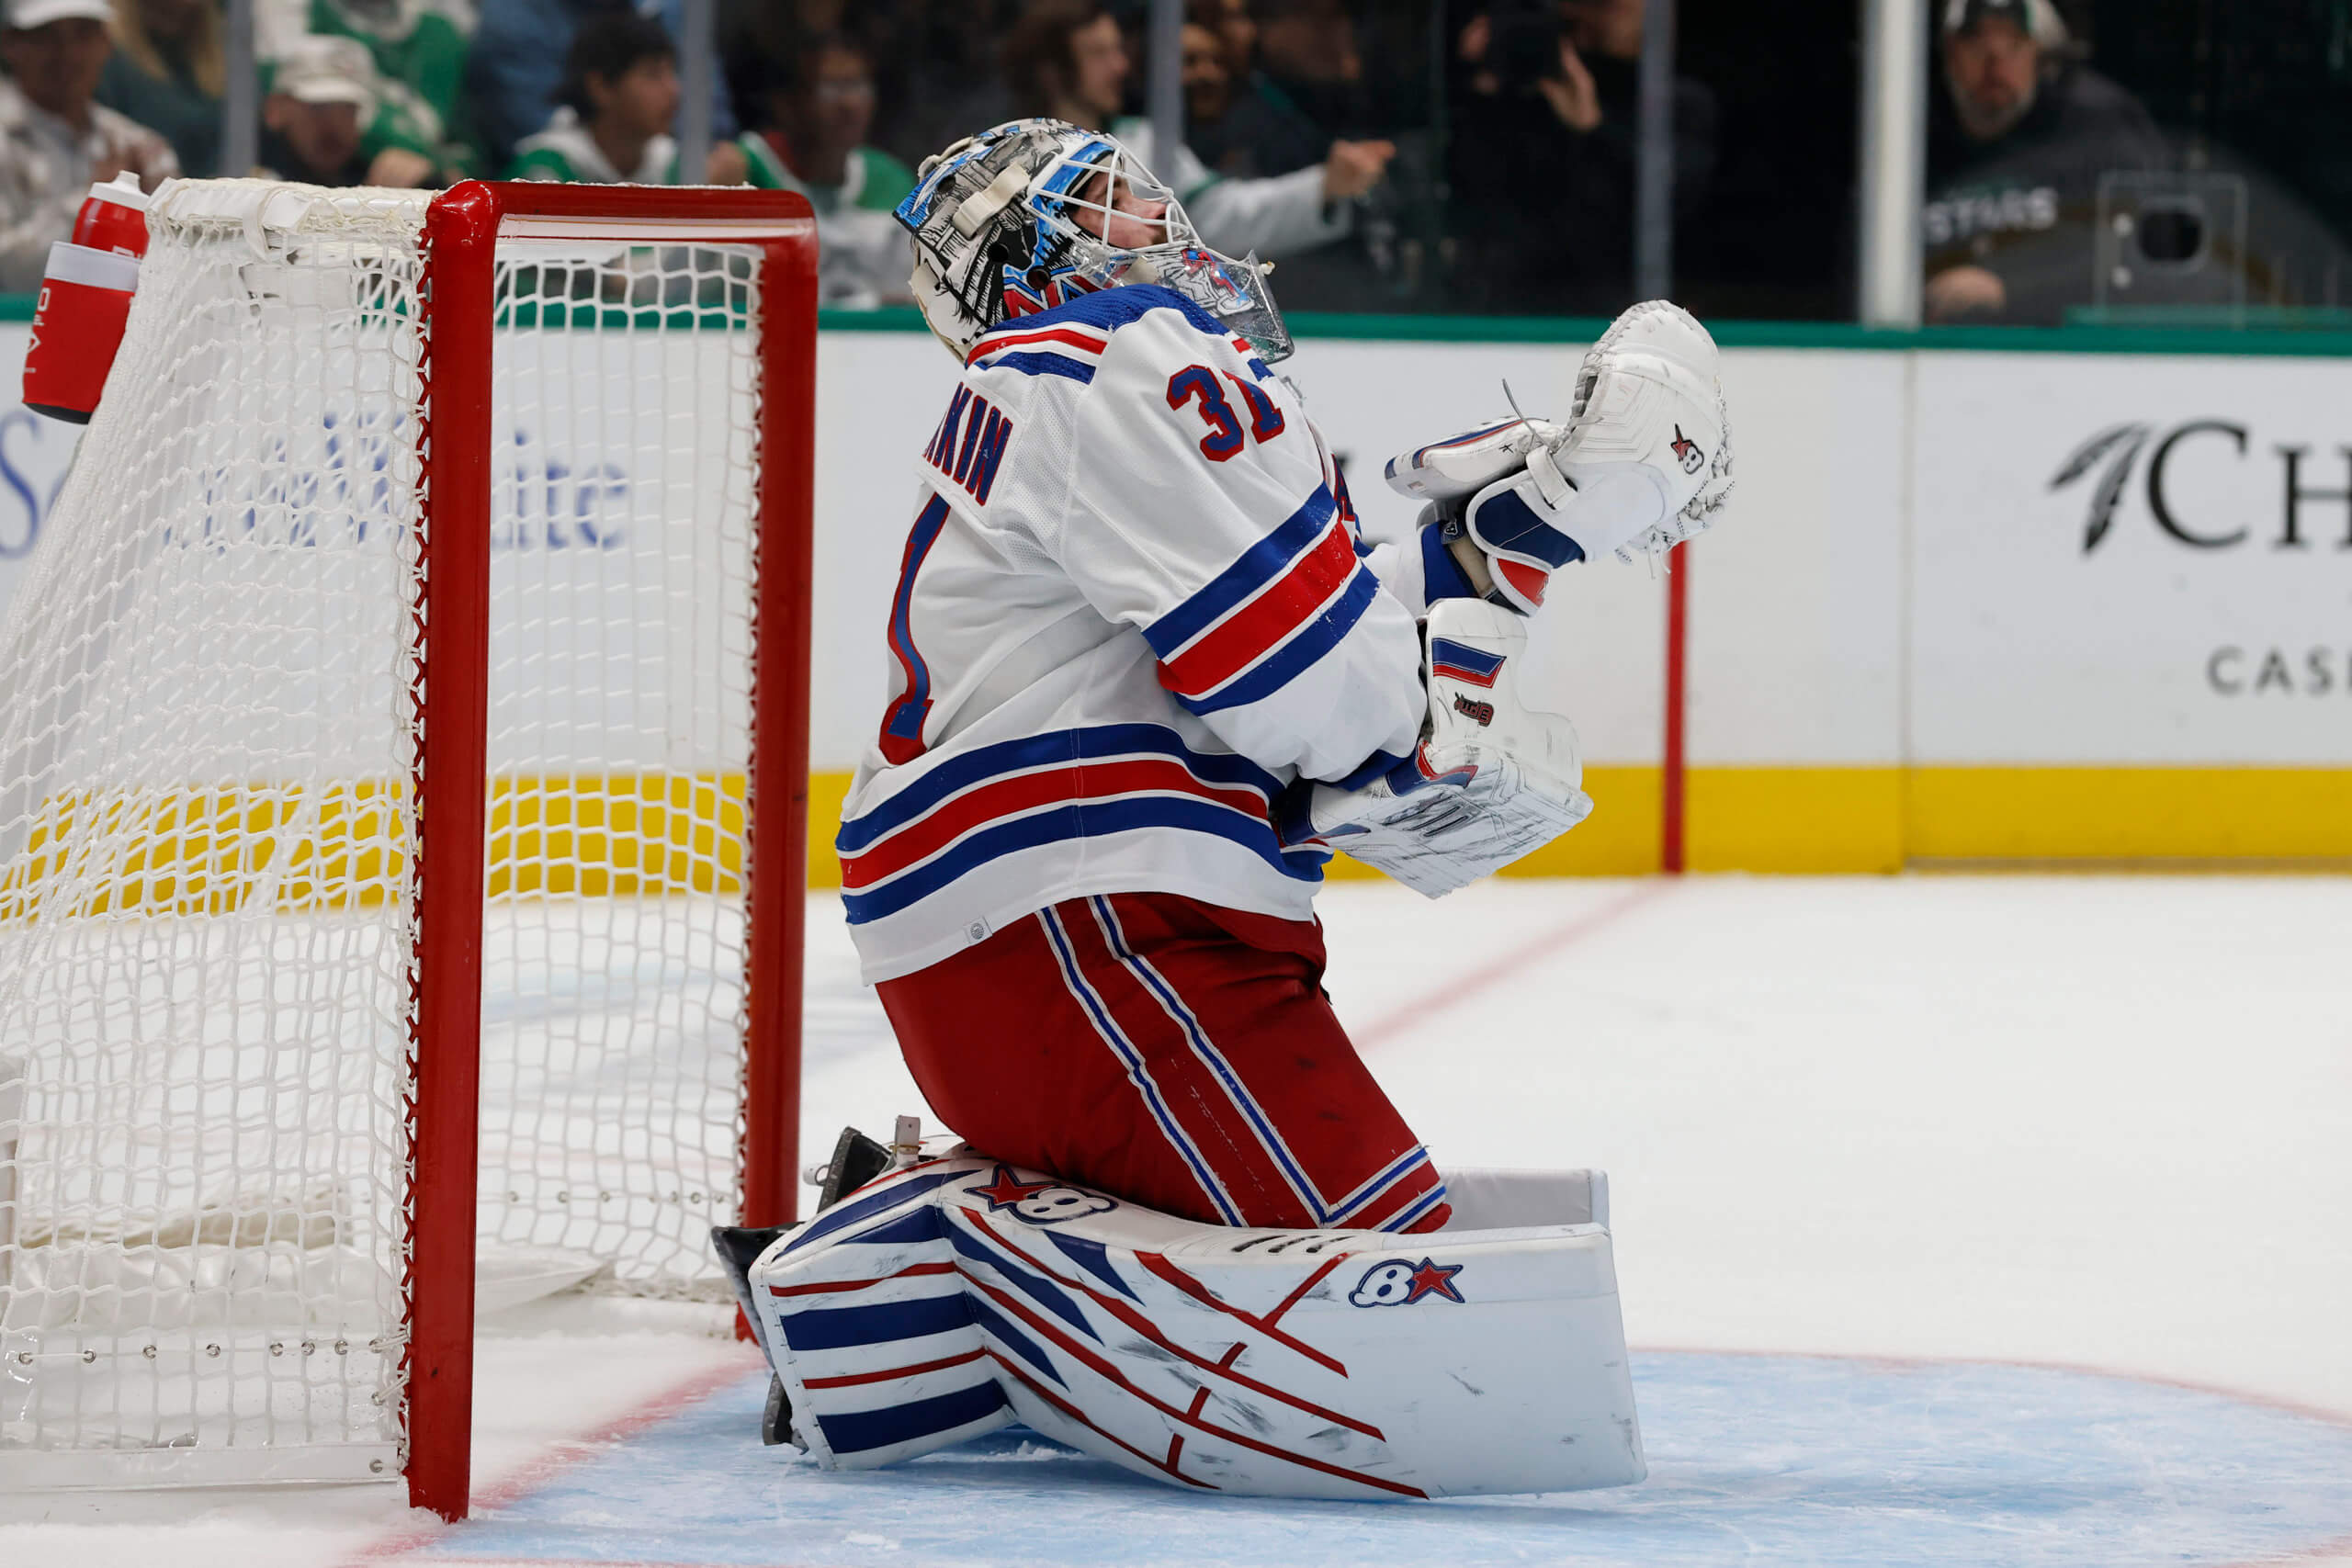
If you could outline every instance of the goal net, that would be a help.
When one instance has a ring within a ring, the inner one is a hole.
[[[746,1213],[746,1125],[755,1131],[753,1218],[785,1217],[797,1017],[805,795],[805,559],[813,240],[797,198],[744,193],[466,186],[444,197],[224,181],[178,183],[159,195],[125,345],[0,639],[0,1487],[397,1475],[421,1427],[457,1418],[411,1398],[422,1367],[468,1369],[472,1259],[483,1307],[560,1288],[724,1300],[707,1231]]]

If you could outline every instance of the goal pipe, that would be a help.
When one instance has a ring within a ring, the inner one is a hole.
[[[413,625],[421,736],[415,781],[419,846],[412,863],[417,922],[407,1235],[404,1238],[406,1469],[411,1504],[452,1520],[466,1515],[470,1485],[487,740],[496,246],[502,232],[664,243],[758,243],[762,249],[752,644],[752,728],[746,807],[746,1024],[740,1223],[775,1225],[795,1217],[807,858],[809,607],[814,451],[816,246],[811,209],[797,193],[466,181],[437,197],[426,213],[417,448],[424,480],[419,504],[419,603]]]
[[[1673,547],[1664,560],[1667,576],[1667,615],[1661,812],[1660,871],[1665,874],[1679,875],[1686,869],[1686,760],[1688,588],[1691,554],[1686,543]]]

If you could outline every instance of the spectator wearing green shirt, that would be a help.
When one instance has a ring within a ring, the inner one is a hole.
[[[123,0],[115,9],[111,27],[115,47],[99,79],[96,101],[158,131],[171,143],[186,175],[209,178],[217,172],[225,75],[221,17],[212,0]]]
[[[796,51],[788,63],[763,56],[741,62],[732,85],[736,107],[758,127],[739,138],[751,186],[801,192],[818,216],[820,261],[820,297],[830,307],[864,308],[907,299],[910,262],[906,235],[889,214],[916,184],[913,172],[892,155],[866,143],[876,103],[871,62],[864,45],[835,33],[816,39]]]
[[[408,186],[475,172],[480,160],[459,126],[461,87],[476,16],[469,0],[264,0],[257,19],[266,52],[280,52],[287,38],[300,33],[354,38],[366,47],[383,88],[378,107],[363,131],[362,149],[370,161],[370,183]]]
[[[271,68],[271,89],[264,103],[254,175],[343,188],[368,183],[371,161],[362,149],[364,132],[379,106],[382,85],[363,45],[351,38],[308,35],[291,40]]]
[[[658,21],[626,9],[602,15],[583,24],[573,37],[557,97],[559,106],[546,129],[520,141],[507,177],[563,182],[650,184],[678,184],[677,145],[667,131],[679,106],[681,88],[672,39]]]
[[[837,33],[808,44],[788,66],[755,62],[757,79],[738,95],[760,129],[742,139],[752,186],[801,191],[820,216],[854,209],[889,213],[914,186],[914,172],[886,152],[865,143],[874,118],[876,93],[871,62],[862,44]]]

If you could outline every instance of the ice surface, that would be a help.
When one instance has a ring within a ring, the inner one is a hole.
[[[2299,1548],[2352,1530],[2352,1428],[2204,1393],[2094,1375],[2007,1366],[1906,1366],[1839,1359],[1653,1352],[1635,1359],[1653,1472],[1644,1486],[1540,1497],[1459,1499],[1432,1506],[1216,1499],[1172,1490],[1013,1429],[887,1472],[825,1474],[796,1452],[752,1443],[765,1380],[754,1377],[420,1550],[421,1561],[882,1564],[915,1562],[1072,1568],[1390,1562],[1733,1565],[1758,1562],[2040,1568],[2224,1562]]]
[[[1320,1506],[1283,1561],[1351,1561],[1406,1550],[1452,1562],[2233,1562],[2291,1552],[2352,1564],[2352,878],[1751,878],[1490,883],[1434,905],[1390,886],[1342,883],[1325,895],[1332,993],[1376,1072],[1440,1160],[1609,1169],[1626,1323],[1636,1358],[1655,1479],[1626,1493],[1419,1507]],[[646,1402],[743,1366],[702,1308],[627,1303],[641,1314],[591,1339],[548,1337],[528,1319],[483,1342],[480,1486],[499,1517],[418,1549],[441,1555],[814,1563],[1239,1561],[1209,1542],[1263,1529],[1269,1505],[1182,1499],[1109,1480],[1065,1455],[1015,1461],[1001,1449],[941,1458],[942,1471],[827,1478],[751,1443],[739,1409],[754,1382],[655,1422],[611,1450],[582,1437],[666,1407]],[[382,1487],[272,1496],[0,1499],[1,1562],[269,1568],[381,1559],[416,1520]],[[919,1104],[827,900],[817,901],[812,936],[804,1147],[814,1159],[845,1120],[874,1127]],[[650,1514],[671,1487],[639,1494],[612,1480],[643,1473],[723,1493],[739,1512],[679,1535]],[[2008,1365],[1908,1368],[1724,1351],[2068,1362],[2122,1379]]]

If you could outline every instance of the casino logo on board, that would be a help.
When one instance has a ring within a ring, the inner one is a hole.
[[[2260,441],[2246,425],[2219,418],[2197,418],[2162,429],[2151,422],[2127,422],[2108,426],[2080,443],[2064,459],[2046,487],[2055,494],[2095,474],[2085,515],[2083,552],[2090,555],[2110,536],[2130,500],[2135,478],[2143,479],[2145,512],[2161,535],[2184,547],[2209,552],[2261,543],[2277,549],[2309,549],[2327,546],[2352,550],[2352,444],[2315,457],[2312,446]],[[2177,498],[2175,462],[2192,455],[2209,462],[2217,456],[2242,470],[2233,489],[2245,502],[2226,514],[2203,514]],[[2341,483],[2329,479],[2328,465],[2340,465]]]

